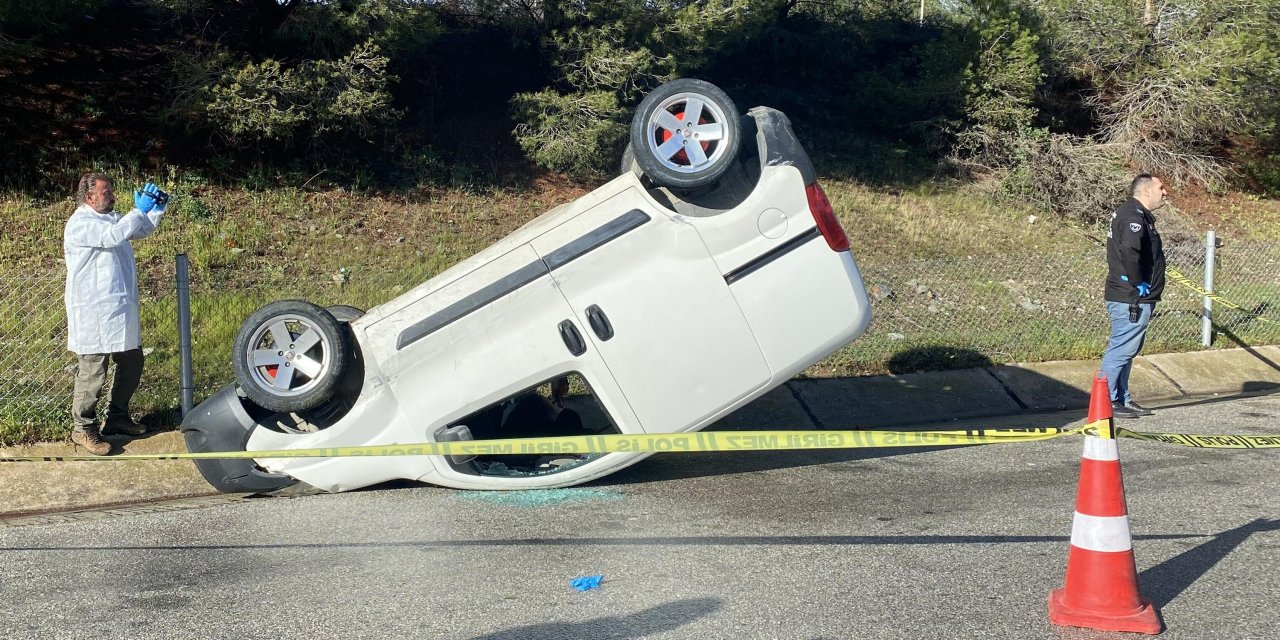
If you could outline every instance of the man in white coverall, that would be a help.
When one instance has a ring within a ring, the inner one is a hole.
[[[78,205],[64,228],[64,254],[67,271],[65,298],[68,321],[68,349],[78,355],[78,370],[75,380],[72,410],[72,441],[95,455],[107,455],[112,447],[101,435],[122,434],[136,436],[145,434],[145,428],[133,422],[129,415],[129,402],[138,387],[143,369],[136,264],[130,241],[153,234],[164,213],[169,196],[150,183],[134,194],[134,208],[124,215],[114,211],[115,198],[111,179],[102,173],[88,173],[81,178],[77,190]],[[103,428],[99,431],[96,415],[110,360],[115,360],[116,368]]]

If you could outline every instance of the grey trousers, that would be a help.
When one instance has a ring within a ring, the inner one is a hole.
[[[114,360],[116,364],[114,379],[110,391],[106,422],[129,420],[129,403],[139,385],[143,370],[144,358],[141,348],[108,354],[78,355],[78,368],[74,386],[72,410],[73,427],[79,429],[96,423],[97,407],[106,379],[109,360]]]

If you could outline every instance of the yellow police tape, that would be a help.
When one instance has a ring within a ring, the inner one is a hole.
[[[1012,429],[974,429],[947,431],[762,431],[580,436],[472,441],[435,442],[319,448],[228,452],[141,454],[111,456],[18,456],[0,457],[0,462],[174,460],[431,455],[474,456],[621,453],[752,451],[905,447],[942,447],[1037,441],[1081,434],[1121,437],[1201,448],[1280,448],[1280,436],[1207,435],[1138,432],[1112,426],[1106,419],[1074,428],[1047,427]]]
[[[1280,448],[1280,435],[1259,436],[1229,435],[1197,434],[1160,433],[1130,431],[1122,427],[1115,427],[1116,437],[1128,438],[1161,443],[1200,448],[1237,449]]]
[[[1166,275],[1175,282],[1192,290],[1202,297],[1207,297],[1214,301],[1227,307],[1241,312],[1263,322],[1280,325],[1280,322],[1268,318],[1244,308],[1240,305],[1220,296],[1212,293],[1198,286],[1176,270],[1170,269],[1166,269]]]

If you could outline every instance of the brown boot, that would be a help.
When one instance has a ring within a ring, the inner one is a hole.
[[[139,436],[145,435],[147,431],[146,427],[138,424],[126,417],[112,420],[107,420],[104,424],[100,434],[104,436],[113,435]]]
[[[91,426],[79,427],[73,429],[71,436],[72,442],[86,449],[91,454],[97,456],[104,456],[109,454],[112,448],[111,444],[101,439],[98,428],[92,425]]]

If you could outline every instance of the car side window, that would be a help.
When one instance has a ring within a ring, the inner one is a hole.
[[[620,433],[615,422],[596,397],[585,377],[580,372],[569,372],[515,393],[466,416],[449,426],[466,425],[474,440],[526,438],[545,438],[565,436],[588,436]],[[560,471],[586,461],[589,456],[572,454],[559,454],[549,448],[545,451],[534,451],[524,454],[481,456],[473,460],[474,469],[482,474],[511,475],[538,474]]]

